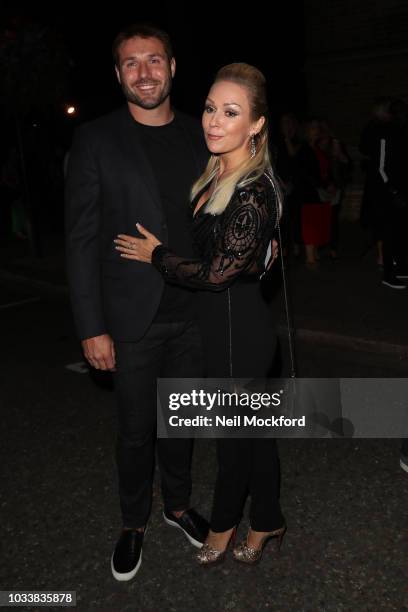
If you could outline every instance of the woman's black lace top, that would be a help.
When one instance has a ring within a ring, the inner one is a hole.
[[[277,226],[277,203],[274,189],[265,175],[243,188],[237,187],[223,214],[217,215],[205,212],[205,203],[192,218],[192,227],[194,247],[197,257],[193,259],[187,259],[180,257],[161,244],[155,248],[152,257],[152,263],[161,273],[166,281],[197,289],[216,291],[221,291],[227,288],[239,277],[258,276],[263,273],[265,258],[268,246]],[[192,205],[192,215],[201,195],[204,190],[194,198]]]

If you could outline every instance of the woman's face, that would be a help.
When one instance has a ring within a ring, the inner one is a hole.
[[[245,87],[229,81],[219,81],[212,86],[207,98],[202,119],[204,134],[209,151],[214,154],[224,154],[233,153],[244,158],[248,158],[249,152],[249,140],[252,135],[259,132],[265,120],[263,116],[255,123],[251,117],[248,93]]]

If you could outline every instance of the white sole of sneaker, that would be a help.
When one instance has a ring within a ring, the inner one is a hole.
[[[401,458],[400,461],[400,466],[404,471],[408,473],[408,464],[406,464]]]
[[[112,553],[111,562],[111,569],[113,577],[118,581],[128,581],[132,579],[136,574],[140,568],[142,561],[142,552],[141,552],[139,560],[135,568],[131,571],[127,573],[119,573],[115,571],[113,564],[113,555]]]
[[[405,289],[407,288],[406,285],[400,285],[398,286],[393,284],[393,283],[385,281],[382,281],[382,284],[391,288],[399,290]]]
[[[163,517],[165,522],[169,525],[173,527],[175,527],[181,530],[184,534],[190,543],[197,548],[202,548],[203,544],[195,539],[186,532],[179,524],[172,520],[167,518],[163,511]]]

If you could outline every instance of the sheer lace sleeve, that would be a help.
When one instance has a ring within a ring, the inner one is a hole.
[[[183,259],[161,244],[153,251],[152,262],[161,273],[166,281],[194,288],[215,291],[227,289],[238,275],[262,271],[266,250],[275,228],[277,217],[275,196],[270,186],[259,180],[245,187],[236,190],[223,214],[216,220],[214,228],[216,235],[212,252],[204,259]]]

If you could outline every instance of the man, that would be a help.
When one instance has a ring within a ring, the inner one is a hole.
[[[406,233],[407,221],[407,199],[408,191],[407,186],[406,161],[407,131],[407,106],[403,101],[395,100],[390,103],[389,110],[388,130],[383,133],[378,146],[378,173],[384,185],[385,193],[385,213],[383,223],[383,247],[384,273],[383,284],[395,289],[406,289],[408,276],[407,263]]]
[[[407,193],[405,161],[406,133],[402,116],[396,117],[394,102],[388,98],[379,98],[374,107],[372,120],[365,126],[360,139],[360,152],[368,158],[366,165],[367,173],[361,211],[361,219],[364,225],[372,226],[377,238],[382,238],[378,243],[378,261],[383,264],[383,277],[382,284],[393,289],[402,290],[407,289],[407,256],[405,230],[407,223],[407,214],[406,207]],[[400,107],[397,114],[400,115]]]
[[[123,529],[112,556],[111,565],[113,576],[121,582],[133,578],[141,564],[143,538],[151,504],[156,426],[156,378],[161,377],[194,377],[202,375],[200,335],[194,321],[193,294],[187,290],[165,284],[153,266],[127,261],[121,258],[112,241],[118,233],[136,233],[135,224],[139,222],[172,248],[187,257],[193,255],[188,222],[188,201],[190,187],[206,166],[207,153],[198,122],[172,109],[169,98],[175,63],[167,34],[152,26],[134,25],[121,32],[114,41],[113,52],[117,77],[127,101],[126,107],[78,128],[70,154],[66,191],[66,217],[68,274],[74,316],[86,359],[97,369],[113,371],[118,404],[119,429],[116,453]],[[189,506],[191,483],[190,469],[192,440],[175,439],[171,440],[159,439],[157,445],[164,509],[164,519],[170,525],[181,529],[192,544],[201,548],[208,531],[208,523]]]

